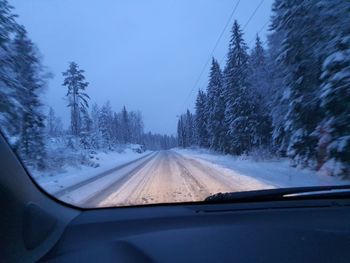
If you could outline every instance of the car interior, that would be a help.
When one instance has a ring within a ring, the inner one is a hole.
[[[0,179],[1,207],[1,262],[8,262],[183,262],[350,262],[350,201],[347,195],[332,195],[320,198],[301,196],[284,200],[269,200],[259,201],[255,200],[218,203],[190,203],[95,209],[81,209],[61,202],[46,194],[29,176],[2,136],[0,142],[0,155],[2,159]]]
[[[287,262],[350,263],[350,0],[249,0],[136,1],[36,0],[0,0],[0,263],[37,262],[88,263],[215,262],[280,263]]]

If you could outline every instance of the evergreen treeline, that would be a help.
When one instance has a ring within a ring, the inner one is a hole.
[[[28,37],[27,33],[24,27],[18,24],[15,20],[16,16],[12,13],[12,9],[7,0],[0,0],[0,114],[0,124],[3,132],[9,138],[10,142],[16,150],[26,162],[34,165],[39,169],[45,169],[45,154],[44,131],[45,127],[44,123],[45,119],[44,114],[42,114],[42,104],[39,97],[46,85],[46,80],[45,73],[41,64],[39,53],[36,47]]]
[[[176,146],[176,139],[172,136],[162,135],[149,133],[145,134],[143,120],[141,112],[137,111],[128,111],[125,106],[118,112],[113,112],[109,101],[100,107],[96,104],[93,104],[89,112],[89,102],[90,98],[85,91],[89,84],[85,79],[84,72],[75,62],[71,62],[67,71],[63,72],[64,80],[63,86],[67,87],[68,106],[70,109],[71,115],[70,134],[79,139],[84,149],[108,149],[112,150],[117,146],[121,144],[138,144],[143,145],[146,149],[155,150],[168,149]]]
[[[350,2],[341,0],[324,1],[312,0],[308,1],[298,0],[275,0],[266,50],[257,35],[254,49],[249,51],[239,24],[235,21],[232,30],[232,34],[225,66],[222,71],[217,61],[213,59],[206,91],[199,90],[197,97],[194,116],[188,111],[178,119],[178,145],[184,147],[197,145],[225,153],[239,155],[260,148],[267,149],[281,156],[287,156],[292,160],[294,165],[321,169],[329,174],[349,176],[350,170]]]
[[[173,148],[177,146],[177,140],[178,139],[173,136],[166,135],[156,134],[149,132],[143,135],[143,145],[144,145],[146,149],[153,150],[164,150]]]
[[[21,158],[26,164],[40,170],[53,166],[57,167],[75,159],[72,163],[89,164],[88,158],[90,150],[107,149],[112,150],[126,144],[139,144],[142,148],[158,150],[171,148],[177,145],[176,138],[169,136],[149,133],[145,134],[142,116],[139,111],[129,111],[124,107],[118,112],[113,112],[109,101],[100,107],[96,104],[91,105],[90,98],[87,92],[89,85],[85,78],[85,73],[75,62],[71,62],[67,70],[62,73],[64,78],[63,85],[66,89],[67,105],[70,111],[70,123],[69,130],[64,129],[61,119],[56,116],[52,108],[46,113],[41,98],[47,83],[48,73],[44,71],[38,49],[28,37],[26,29],[15,21],[16,17],[13,13],[13,9],[6,0],[0,0],[0,123],[2,131]],[[59,139],[60,148],[54,149],[53,145]],[[71,152],[62,152],[63,147],[70,147]]]
[[[118,112],[114,112],[109,101],[100,106],[95,103],[90,107],[90,98],[87,93],[87,89],[89,85],[84,75],[84,70],[80,69],[77,63],[71,62],[67,71],[63,72],[64,80],[63,84],[67,89],[66,95],[70,112],[70,124],[69,131],[64,132],[74,140],[78,140],[80,146],[84,149],[106,149],[113,150],[121,145],[128,144],[138,144],[149,150],[159,150],[173,148],[177,143],[176,139],[172,136],[148,133],[144,133],[144,126],[142,114],[138,111],[128,111],[125,106]],[[51,136],[62,135],[63,128],[56,125],[61,121],[56,118],[53,109],[50,108],[47,120],[47,124],[48,130],[54,131],[49,133]]]

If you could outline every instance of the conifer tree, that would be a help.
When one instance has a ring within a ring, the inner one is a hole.
[[[99,114],[99,129],[101,133],[102,145],[102,147],[107,148],[111,150],[113,147],[112,148],[113,142],[113,129],[112,125],[113,121],[113,115],[110,103],[108,100],[102,107]]]
[[[185,117],[185,132],[186,130],[185,143],[186,147],[188,147],[192,146],[196,144],[195,141],[196,136],[195,129],[194,117],[192,113],[187,109]]]
[[[266,55],[259,36],[257,36],[255,46],[251,53],[250,58],[250,73],[249,71],[250,89],[251,89],[250,96],[252,98],[252,102],[256,104],[256,108],[255,115],[257,124],[254,135],[253,141],[255,147],[269,147],[271,140],[271,117],[269,107],[269,101],[271,98],[271,83],[266,63]]]
[[[225,137],[224,123],[225,105],[225,100],[223,92],[222,73],[219,65],[217,61],[213,58],[212,63],[207,91],[207,98],[206,113],[208,117],[207,125],[208,141],[209,147],[215,150],[223,150],[223,146],[224,142],[223,138]]]
[[[208,142],[207,121],[207,108],[206,110],[207,104],[207,97],[205,93],[201,90],[199,90],[198,93],[195,108],[196,110],[195,117],[196,139],[197,144],[201,147],[208,147]],[[194,138],[193,140],[192,138],[193,142],[194,144]]]
[[[2,0],[0,3],[0,72],[0,125],[5,135],[18,138],[20,131],[20,121],[23,110],[21,104],[18,100],[22,93],[22,88],[14,76],[15,65],[14,61],[13,38],[18,26],[14,19],[16,17],[12,13],[13,7],[9,5],[8,0]],[[16,143],[11,140],[11,144]]]
[[[250,96],[248,76],[249,65],[248,63],[249,57],[247,53],[247,46],[243,38],[243,34],[237,21],[235,21],[233,26],[226,67],[224,71],[224,95],[226,100],[225,119],[225,125],[227,130],[224,147],[224,151],[236,154],[241,154],[251,149],[253,145],[253,139],[252,137],[255,132],[256,126],[256,118],[254,117],[255,107]]]
[[[184,119],[182,114],[179,118],[177,126],[177,134],[178,142],[178,146],[183,148],[187,147],[185,145],[185,136]]]
[[[55,112],[53,108],[51,107],[50,106],[48,114],[46,118],[46,131],[50,138],[51,137],[55,137],[61,135],[63,132],[63,125],[61,119],[55,115]]]
[[[331,175],[340,175],[350,177],[350,19],[349,15],[350,11],[350,2],[346,1],[335,0],[333,1],[321,1],[318,3],[323,20],[322,27],[322,32],[323,36],[326,40],[318,52],[326,54],[322,64],[321,85],[321,106],[325,113],[324,118],[318,128],[318,158],[319,166],[324,165]]]
[[[121,134],[122,142],[125,143],[130,143],[131,141],[131,134],[130,121],[129,114],[125,106],[124,106],[121,113]]]
[[[94,103],[91,108],[90,117],[91,115],[91,130],[89,138],[90,142],[91,148],[96,149],[100,149],[98,148],[102,147],[102,135],[101,137],[99,118],[100,120],[100,110],[99,106],[95,103]]]
[[[27,36],[27,32],[23,27],[19,27],[14,42],[15,75],[20,86],[17,96],[23,110],[20,122],[21,124],[20,139],[19,152],[24,159],[40,169],[45,168],[45,148],[43,136],[45,125],[45,118],[41,111],[42,111],[42,104],[40,98],[40,94],[43,90],[45,84],[42,72],[42,67],[35,46]]]
[[[68,70],[62,73],[65,78],[63,85],[67,87],[67,92],[66,97],[67,95],[69,101],[68,105],[71,111],[71,131],[73,135],[78,136],[80,132],[81,126],[81,118],[82,112],[87,111],[88,105],[89,96],[87,95],[85,91],[88,86],[88,82],[85,81],[84,70],[80,70],[76,62],[70,62]]]

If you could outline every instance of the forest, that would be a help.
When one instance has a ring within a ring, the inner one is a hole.
[[[241,27],[236,20],[233,25],[225,65],[221,65],[213,57],[207,86],[199,90],[195,104],[195,113],[188,110],[179,117],[177,134],[179,146],[184,147],[198,146],[227,154],[240,155],[258,151],[262,154],[267,152],[276,156],[289,158],[293,166],[310,168],[321,171],[325,174],[349,177],[350,173],[350,2],[342,0],[323,1],[313,0],[274,0],[267,41],[263,44],[257,34],[254,48],[249,49]]]
[[[1,131],[24,163],[32,169],[37,170],[54,170],[65,164],[84,165],[94,165],[89,159],[96,150],[121,151],[129,144],[139,145],[138,151],[168,149],[176,146],[177,142],[175,136],[145,133],[142,114],[138,111],[129,111],[125,106],[118,112],[114,112],[109,101],[100,106],[93,102],[87,91],[97,87],[90,87],[83,71],[76,62],[70,62],[67,69],[62,73],[64,80],[61,88],[66,89],[66,99],[70,114],[70,124],[68,128],[64,127],[62,120],[56,116],[54,109],[45,105],[42,96],[49,87],[48,82],[51,76],[43,64],[39,50],[29,37],[25,27],[16,21],[17,15],[13,13],[13,7],[5,0],[0,0],[0,99],[0,119]]]
[[[217,152],[237,156],[256,152],[290,159],[293,166],[311,168],[330,175],[349,176],[350,168],[350,2],[342,0],[323,1],[313,0],[274,0],[267,38],[263,43],[257,34],[253,48],[248,47],[242,28],[236,20],[232,26],[226,61],[223,66],[213,57],[207,85],[198,91],[194,112],[188,110],[178,118],[177,137],[145,132],[141,111],[129,110],[125,105],[116,113],[109,101],[98,106],[89,95],[89,90],[98,88],[90,86],[83,69],[75,62],[69,62],[62,74],[64,80],[60,88],[65,89],[70,123],[65,127],[53,108],[47,106],[42,98],[49,85],[51,74],[43,64],[39,50],[29,37],[25,27],[17,22],[17,17],[7,0],[0,0],[0,123],[2,132],[26,165],[38,170],[50,169],[66,162],[89,164],[89,155],[97,150],[120,151],[126,144],[140,145],[139,151],[169,149],[177,146],[185,148],[195,146],[210,149]]]

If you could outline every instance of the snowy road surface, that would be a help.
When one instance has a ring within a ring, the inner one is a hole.
[[[174,151],[170,150],[168,151],[159,151],[127,165],[110,173],[96,176],[95,180],[91,180],[85,183],[74,185],[55,194],[56,196],[65,201],[85,207],[99,207],[129,205],[158,203],[196,201],[200,201],[212,194],[220,192],[240,191],[258,189],[274,188],[274,186],[269,185],[253,178],[239,176],[235,176],[234,171],[221,172],[211,165],[206,165],[196,160],[188,158]]]
[[[350,183],[328,176],[321,176],[312,171],[294,168],[282,161],[253,162],[248,160],[242,161],[230,156],[217,155],[202,153],[200,151],[182,150],[177,149],[150,153],[139,158],[69,186],[53,194],[60,199],[84,207],[97,207],[122,206],[146,204],[202,201],[208,196],[220,192],[230,192],[277,188],[281,187],[329,185]]]

